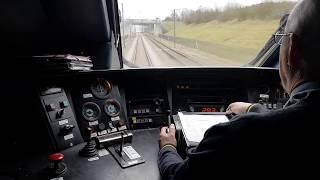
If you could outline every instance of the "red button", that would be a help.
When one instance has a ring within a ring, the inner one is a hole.
[[[50,154],[48,157],[48,159],[52,161],[56,161],[63,160],[64,156],[63,154],[59,153],[53,153],[55,154]]]

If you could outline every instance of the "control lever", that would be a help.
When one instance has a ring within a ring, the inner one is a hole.
[[[125,135],[124,132],[121,132],[121,143],[119,147],[117,149],[117,146],[109,146],[108,149],[117,162],[119,163],[122,168],[127,168],[125,167],[133,166],[139,164],[146,162],[145,161],[142,156],[137,153],[132,146],[127,144],[124,148]]]
[[[119,147],[120,148],[115,151],[120,155],[118,156],[122,157],[122,156],[124,141],[124,134],[125,133],[121,132],[121,143]]]
[[[61,130],[61,134],[66,135],[72,132],[72,131],[75,127],[75,126],[71,124],[68,124],[64,126]]]
[[[169,133],[169,129],[171,125],[171,116],[172,118],[171,111],[169,110],[167,110],[168,118],[168,129],[166,130],[168,134]]]
[[[79,151],[79,155],[83,157],[92,157],[97,155],[98,153],[96,147],[96,142],[92,139],[91,135],[92,131],[92,128],[88,127],[86,130],[86,135],[88,136],[87,139],[87,144]]]
[[[115,128],[112,122],[109,122],[108,124],[111,129],[114,129]]]
[[[62,118],[62,117],[64,113],[64,109],[61,109],[57,111],[56,114],[56,118],[58,119]]]

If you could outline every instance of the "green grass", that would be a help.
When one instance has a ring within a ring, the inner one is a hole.
[[[176,23],[176,36],[183,38],[211,43],[213,48],[211,53],[215,54],[221,57],[237,60],[244,62],[253,59],[279,25],[279,20],[247,20],[245,21],[232,21],[224,22],[214,21],[206,23],[198,24],[192,24],[188,25],[181,23]],[[162,25],[167,32],[165,35],[173,35],[173,22],[164,22]],[[206,52],[210,52],[210,49],[207,48]]]

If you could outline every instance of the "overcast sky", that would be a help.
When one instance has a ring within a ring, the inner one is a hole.
[[[263,2],[264,0],[118,0],[119,4],[119,8],[121,11],[121,6],[123,2],[124,14],[125,18],[134,19],[153,19],[158,18],[163,19],[172,13],[173,9],[181,9],[185,8],[190,9],[196,9],[200,7],[207,7],[216,8],[214,7],[222,8],[228,3],[237,3],[243,6],[246,6]],[[272,0],[275,1],[284,1],[282,0]],[[295,0],[289,0],[292,1],[297,1]]]

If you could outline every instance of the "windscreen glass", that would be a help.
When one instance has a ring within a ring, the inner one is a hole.
[[[125,68],[171,67],[210,66],[242,66],[246,65],[254,59],[278,27],[281,18],[290,12],[297,1],[246,0],[138,0],[119,0],[120,25],[121,29],[123,57]]]

